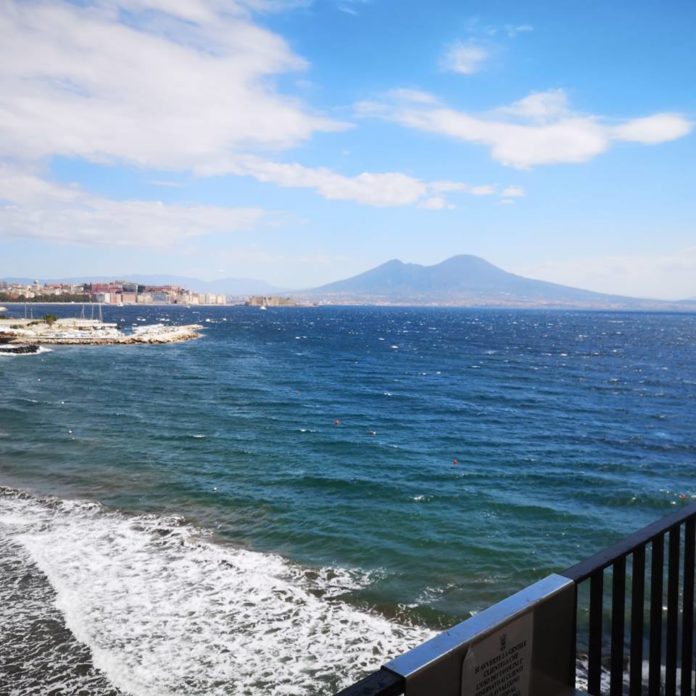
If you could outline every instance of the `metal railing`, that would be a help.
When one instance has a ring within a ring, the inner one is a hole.
[[[561,580],[572,581],[572,600],[575,611],[563,619],[572,625],[572,641],[561,640],[557,646],[562,662],[570,651],[574,666],[586,665],[587,692],[595,696],[640,696],[692,696],[694,692],[694,580],[696,537],[696,502],[650,525],[586,560],[546,580],[556,583],[558,591],[564,590]],[[432,667],[446,658],[461,665],[467,652],[475,643],[477,629],[482,635],[511,621],[514,608],[532,613],[546,598],[540,595],[535,602],[520,604],[524,591],[486,611],[490,619],[474,617],[404,655],[340,692],[337,696],[397,696],[411,693],[408,670],[401,669],[404,663],[417,662],[419,682],[413,693],[429,693],[422,687],[432,673],[433,683],[442,677]],[[559,687],[558,693],[571,693],[574,679],[571,674],[568,686]],[[465,678],[450,666],[450,675]],[[531,671],[542,660],[535,655]],[[548,620],[548,610],[538,618]],[[540,581],[526,590],[531,590],[545,581]]]
[[[561,573],[578,584],[578,639],[587,638],[587,685],[589,694],[607,693],[607,675],[609,696],[618,696],[627,692],[631,696],[646,693],[650,696],[690,696],[693,692],[694,566],[696,516],[696,504],[691,504],[626,538],[613,546]],[[605,576],[610,582],[611,596],[609,605],[605,605]],[[644,659],[647,655],[647,685],[644,676]],[[584,615],[588,618],[586,632],[583,626]],[[589,585],[589,601],[585,605],[587,599],[586,585]],[[668,550],[665,564],[665,545]]]

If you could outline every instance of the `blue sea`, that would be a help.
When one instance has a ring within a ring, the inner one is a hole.
[[[201,340],[164,346],[55,347],[35,355],[0,358],[0,694],[209,694],[327,694],[379,667],[386,660],[543,576],[566,567],[696,497],[696,314],[671,314],[364,307],[269,308],[225,307],[105,307],[104,319],[127,327],[151,322],[200,323],[205,327]],[[51,313],[75,317],[80,306],[50,306]]]

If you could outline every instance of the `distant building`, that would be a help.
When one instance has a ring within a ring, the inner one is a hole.
[[[297,301],[290,297],[270,296],[251,296],[246,302],[245,304],[251,306],[297,306]]]
[[[41,285],[36,281],[29,284],[13,284],[6,281],[0,281],[0,291],[9,299],[23,299],[48,298],[77,299],[69,296],[79,296],[80,300],[87,295],[92,302],[107,304],[189,304],[227,305],[226,295],[212,293],[200,294],[178,286],[163,285],[151,286],[116,280],[105,283],[66,284],[56,283]]]

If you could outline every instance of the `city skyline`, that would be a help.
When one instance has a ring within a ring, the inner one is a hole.
[[[593,291],[675,300],[696,296],[696,200],[690,175],[696,160],[693,32],[696,8],[683,2],[559,5],[555,3],[423,3],[380,0],[272,0],[164,2],[160,0],[31,1],[5,3],[0,10],[0,277],[118,276],[148,273],[202,278],[253,277],[283,288],[312,287],[360,273],[392,258],[429,265],[458,254],[475,254],[511,272]]]

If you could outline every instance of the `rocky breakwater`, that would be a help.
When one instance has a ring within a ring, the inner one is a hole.
[[[131,343],[160,344],[178,342],[196,339],[202,336],[200,332],[204,327],[197,324],[174,326],[157,324],[159,325],[147,325],[135,328],[132,334],[124,335],[120,343]]]
[[[131,333],[122,332],[116,325],[94,320],[68,319],[59,319],[54,321],[0,320],[0,331],[9,343],[22,343],[62,345],[105,345],[162,344],[180,342],[199,338],[204,327],[196,324],[175,326],[158,324],[135,327]]]

